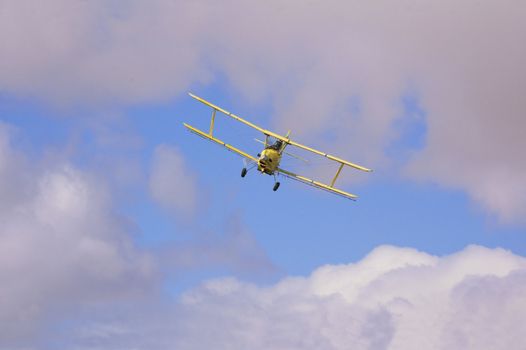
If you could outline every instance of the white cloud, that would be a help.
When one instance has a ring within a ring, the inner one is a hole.
[[[133,317],[128,314],[107,324],[96,322],[84,328],[70,339],[77,346],[96,343],[108,349],[128,347],[166,349],[247,349],[427,349],[523,349],[526,345],[523,335],[526,329],[522,318],[526,311],[526,259],[504,250],[472,246],[450,256],[438,257],[411,249],[381,245],[358,263],[337,266],[329,265],[318,268],[309,277],[287,277],[273,285],[261,287],[230,278],[207,281],[199,288],[187,292],[179,302]],[[96,331],[106,330],[99,338]]]
[[[156,267],[151,256],[135,248],[127,232],[129,228],[124,221],[112,212],[111,203],[104,190],[95,179],[67,164],[30,165],[24,155],[13,150],[10,145],[10,133],[7,126],[0,124],[0,192],[2,196],[0,214],[0,348],[12,348],[17,344],[33,344],[40,334],[58,319],[76,311],[83,306],[117,300],[146,294],[152,287],[152,282],[157,278]]]
[[[201,17],[197,10],[189,11],[196,5],[166,1],[155,1],[147,4],[139,1],[124,2],[120,1],[80,1],[54,0],[40,5],[31,1],[23,0],[0,3],[0,52],[3,58],[0,64],[0,89],[17,94],[29,95],[60,105],[80,104],[84,105],[132,103],[163,100],[183,91],[189,84],[206,77],[201,67],[198,47],[193,42],[196,37],[186,35],[197,22],[194,17]]]
[[[521,94],[525,89],[526,44],[521,35],[525,29],[526,4],[519,1],[489,2],[467,1],[416,2],[408,0],[393,2],[334,1],[330,2],[275,1],[255,3],[235,1],[217,2],[204,0],[193,2],[159,0],[144,2],[99,1],[79,2],[55,0],[39,5],[27,0],[4,2],[0,5],[0,89],[10,93],[32,96],[59,104],[124,104],[166,100],[197,84],[206,84],[219,75],[226,76],[232,90],[253,101],[270,101],[274,107],[274,125],[278,131],[290,129],[300,140],[376,168],[387,165],[385,152],[399,135],[393,123],[403,112],[399,97],[410,90],[416,91],[426,112],[427,132],[426,146],[409,163],[410,175],[467,191],[472,198],[505,222],[520,222],[526,215],[526,161],[520,150],[526,149],[523,135],[526,106]]]
[[[155,149],[149,183],[150,195],[163,207],[173,213],[180,214],[180,217],[192,217],[197,209],[199,192],[195,174],[188,166],[183,155],[177,148],[166,145],[160,145]]]

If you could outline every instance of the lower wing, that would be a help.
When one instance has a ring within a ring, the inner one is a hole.
[[[317,181],[308,178],[288,171],[280,168],[277,169],[277,172],[287,177],[301,182],[309,185],[344,197],[349,199],[356,200],[357,196],[353,194],[343,191],[339,189]],[[197,135],[214,142],[239,155],[253,162],[257,163],[257,159],[249,154],[224,142],[221,140],[214,137],[209,134],[202,131],[185,123],[183,123],[186,128]]]
[[[186,128],[197,135],[214,142],[239,155],[249,160],[257,163],[257,159],[249,154],[222,141],[200,130],[185,123],[183,123]]]
[[[323,183],[319,182],[291,172],[285,170],[278,167],[278,172],[289,178],[296,180],[311,186],[339,195],[352,200],[356,200],[358,196],[341,190]]]

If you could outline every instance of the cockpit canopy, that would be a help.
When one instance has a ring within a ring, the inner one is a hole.
[[[283,145],[283,141],[281,140],[276,140],[272,145],[268,146],[267,145],[267,149],[273,149],[277,151],[280,151]]]

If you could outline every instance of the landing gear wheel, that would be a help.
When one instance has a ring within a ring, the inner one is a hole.
[[[273,191],[277,191],[280,185],[280,182],[276,182],[273,188]]]
[[[247,173],[247,169],[245,168],[243,168],[241,172],[241,177],[245,177],[245,176]]]

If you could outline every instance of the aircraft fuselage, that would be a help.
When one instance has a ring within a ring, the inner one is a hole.
[[[279,151],[270,147],[266,147],[260,154],[258,160],[258,170],[263,173],[270,175],[274,174],[278,167],[281,159],[281,155]]]

